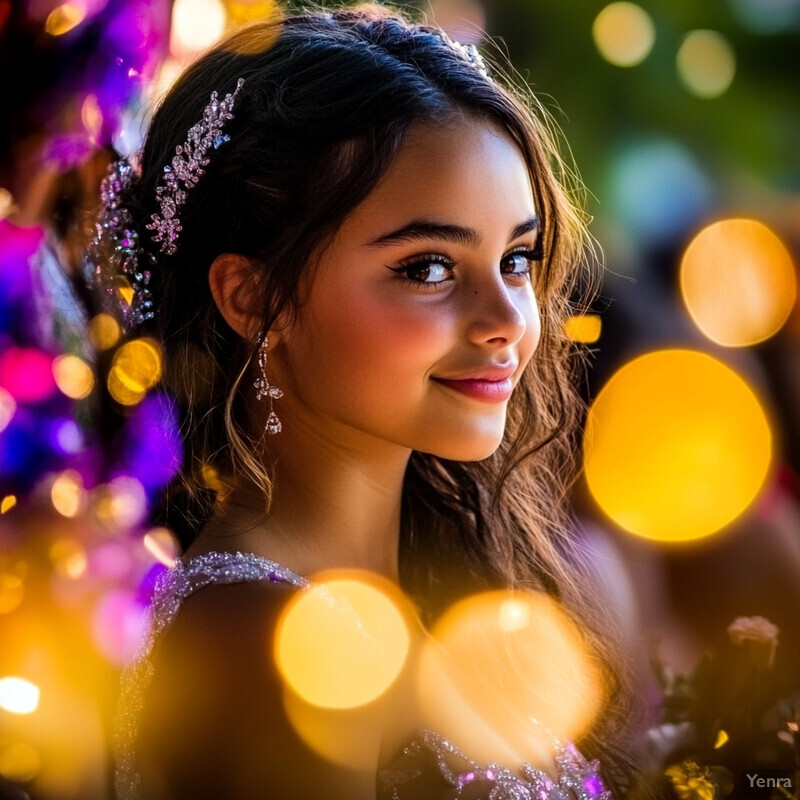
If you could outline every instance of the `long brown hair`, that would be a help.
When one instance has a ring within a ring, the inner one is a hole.
[[[604,771],[613,783],[631,773],[619,743],[628,711],[619,655],[594,612],[571,531],[565,498],[574,475],[581,404],[575,389],[578,358],[562,327],[589,272],[589,239],[569,171],[558,156],[545,114],[527,90],[515,87],[496,64],[488,77],[480,62],[433,26],[410,23],[403,15],[372,5],[308,12],[252,25],[230,35],[183,74],[153,117],[142,159],[142,174],[129,203],[141,227],[157,209],[155,189],[163,167],[201,114],[212,90],[223,96],[245,78],[233,119],[225,126],[231,142],[214,153],[206,173],[181,210],[182,238],[176,255],[158,257],[152,288],[158,300],[157,331],[165,346],[168,384],[181,408],[185,457],[182,472],[165,493],[160,515],[188,544],[209,518],[227,483],[243,480],[262,488],[268,510],[273,488],[262,444],[250,434],[244,399],[256,349],[226,326],[209,292],[208,269],[216,256],[228,252],[243,254],[258,270],[266,331],[281,313],[297,311],[299,281],[350,212],[369,194],[396,154],[413,123],[436,122],[464,112],[494,121],[517,144],[529,168],[546,256],[534,280],[543,325],[539,347],[509,403],[506,436],[494,456],[479,462],[454,462],[421,452],[412,453],[405,480],[401,529],[401,581],[431,619],[460,595],[498,586],[535,588],[556,597],[580,623],[588,646],[604,666],[608,681],[605,712],[583,743],[587,751],[604,759]]]

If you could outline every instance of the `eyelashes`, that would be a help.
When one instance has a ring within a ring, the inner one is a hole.
[[[434,290],[453,279],[452,274],[459,263],[440,253],[430,253],[414,256],[402,262],[396,267],[386,267],[396,274],[402,283],[424,291]],[[544,256],[542,240],[538,239],[534,247],[530,248],[522,246],[505,255],[501,262],[501,274],[511,276],[530,278],[532,271],[531,264],[542,261]],[[512,269],[505,269],[510,264]],[[515,265],[522,268],[515,270]]]
[[[390,268],[404,284],[425,290],[434,289],[451,279],[443,276],[453,272],[458,263],[440,254],[427,254],[420,256],[416,256],[397,267]],[[427,280],[433,275],[434,280]]]

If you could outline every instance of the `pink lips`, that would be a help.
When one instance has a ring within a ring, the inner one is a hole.
[[[477,370],[473,374],[457,379],[449,379],[434,377],[433,380],[458,392],[478,400],[494,403],[507,401],[514,388],[511,377],[517,365],[499,367],[492,367],[482,370]]]

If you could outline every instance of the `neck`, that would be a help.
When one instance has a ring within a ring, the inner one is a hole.
[[[284,421],[284,432],[269,439],[270,454],[275,460],[273,502],[269,514],[265,515],[263,498],[257,490],[238,487],[223,503],[186,554],[193,555],[213,549],[243,550],[266,556],[303,575],[310,575],[325,569],[345,568],[366,569],[397,581],[402,486],[410,450],[383,442],[365,441],[362,435],[351,436],[345,445],[320,432],[320,426],[308,426],[296,418]]]

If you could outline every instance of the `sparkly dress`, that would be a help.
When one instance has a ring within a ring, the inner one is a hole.
[[[525,763],[515,768],[496,763],[480,764],[467,757],[453,743],[431,730],[421,730],[403,749],[402,756],[390,767],[377,773],[376,795],[379,800],[419,800],[430,797],[445,800],[613,800],[600,779],[598,761],[588,762],[572,743],[553,739],[553,754],[559,775],[549,776]],[[175,619],[184,601],[205,586],[261,581],[303,589],[309,585],[307,580],[273,561],[248,553],[211,552],[193,558],[185,563],[178,561],[175,567],[160,576],[154,592],[148,633],[143,639],[136,658],[123,671],[120,699],[114,728],[115,784],[117,800],[140,800],[142,789],[135,750],[143,711],[145,693],[154,675],[153,648]]]

